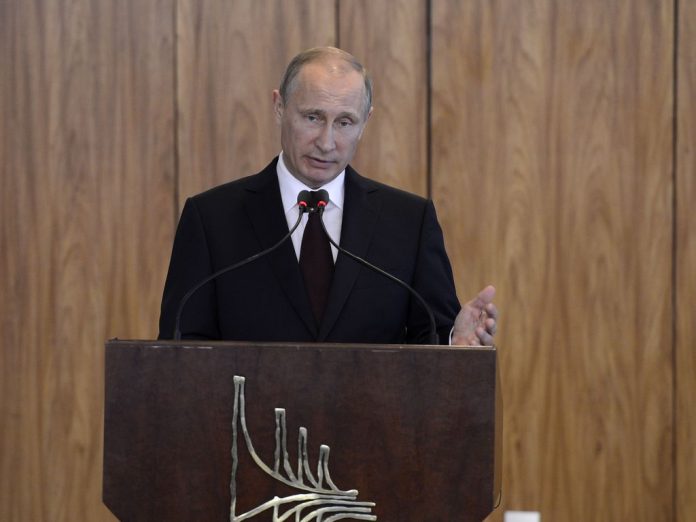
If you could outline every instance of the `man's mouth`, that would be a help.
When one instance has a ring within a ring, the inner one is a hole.
[[[309,163],[314,166],[317,167],[327,167],[335,164],[335,161],[331,160],[327,160],[315,157],[309,156],[307,158]]]

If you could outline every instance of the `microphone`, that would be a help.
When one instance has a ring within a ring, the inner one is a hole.
[[[367,267],[401,286],[409,291],[419,302],[427,313],[430,324],[430,344],[435,345],[439,345],[439,338],[437,334],[437,327],[432,310],[423,297],[413,288],[405,282],[391,274],[372,264],[366,260],[344,249],[333,240],[326,229],[323,219],[323,212],[329,201],[328,193],[324,190],[320,190],[315,194],[319,199],[316,204],[316,209],[319,213],[321,225],[329,240],[329,242],[341,252],[361,264]]]
[[[194,285],[183,297],[180,302],[176,315],[174,334],[174,340],[181,340],[180,324],[183,311],[186,304],[190,297],[206,284],[224,274],[241,267],[266,255],[274,251],[286,241],[298,227],[305,212],[312,212],[317,210],[319,204],[323,203],[322,209],[328,203],[328,193],[324,190],[318,192],[324,192],[324,196],[325,201],[320,201],[316,203],[312,203],[312,199],[309,191],[304,190],[299,193],[297,200],[299,212],[297,220],[289,232],[274,245],[239,262],[221,269],[206,277]]]
[[[327,191],[323,189],[320,190],[312,192],[305,190],[301,191],[298,195],[298,205],[304,208],[306,213],[307,212],[313,213],[319,211],[323,213],[324,208],[328,205],[329,199],[329,195]]]

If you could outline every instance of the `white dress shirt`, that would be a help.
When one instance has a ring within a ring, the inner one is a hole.
[[[330,182],[316,189],[307,186],[292,175],[287,168],[283,159],[283,154],[281,151],[276,167],[284,212],[290,230],[297,220],[298,212],[297,195],[304,190],[310,191],[323,189],[328,192],[330,201],[323,213],[323,221],[329,236],[339,245],[340,239],[345,190],[344,186],[345,170]],[[305,213],[300,224],[291,237],[296,255],[299,261],[302,238],[309,215]],[[331,246],[334,262],[336,261],[338,251],[332,244]]]

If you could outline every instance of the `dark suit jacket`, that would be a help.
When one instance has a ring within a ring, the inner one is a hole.
[[[321,325],[315,323],[292,242],[288,240],[272,253],[207,284],[191,297],[184,310],[181,322],[182,338],[264,341],[374,343],[428,343],[428,319],[420,304],[403,288],[340,253],[337,258],[328,304]],[[364,178],[348,166],[345,179],[345,198],[340,245],[413,286],[433,308],[441,341],[445,342],[460,306],[456,296],[451,267],[444,248],[442,233],[431,201]],[[179,222],[163,296],[159,338],[172,338],[177,307],[183,295],[199,281],[217,270],[237,262],[273,245],[288,232],[276,172],[277,157],[261,173],[216,187],[187,200]]]

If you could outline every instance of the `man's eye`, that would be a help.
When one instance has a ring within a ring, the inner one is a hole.
[[[319,120],[318,116],[313,114],[310,114],[306,116],[308,121],[312,122],[316,122]]]
[[[352,121],[348,120],[341,120],[340,119],[339,124],[341,127],[347,127],[351,125],[352,125]]]

